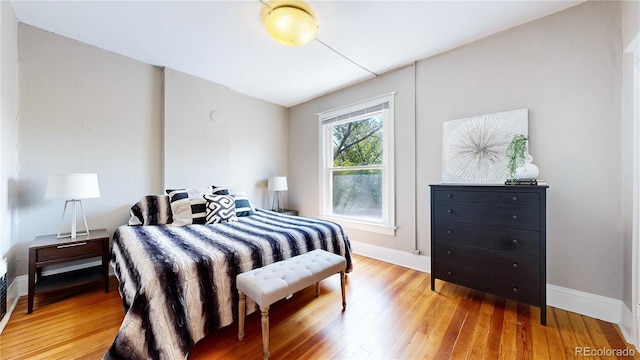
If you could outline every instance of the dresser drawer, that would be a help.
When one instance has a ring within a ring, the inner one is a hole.
[[[36,250],[36,262],[44,262],[52,260],[58,261],[61,259],[77,257],[87,258],[93,255],[98,256],[102,256],[102,241],[88,241],[84,242],[78,242],[67,244],[61,244],[55,247],[49,247]]]
[[[519,254],[537,257],[540,255],[540,233],[535,231],[502,228],[460,223],[439,220],[435,220],[433,227],[433,236],[435,241],[451,242],[473,246],[503,251],[507,251]]]
[[[439,201],[465,202],[498,204],[511,205],[515,205],[540,206],[540,198],[538,193],[517,192],[505,191],[476,191],[452,190],[438,190],[434,191],[434,200]]]
[[[541,302],[540,283],[524,279],[500,275],[493,274],[466,267],[462,265],[439,261],[435,261],[432,270],[432,275],[436,278],[478,290],[488,292],[492,294],[527,303],[536,306],[540,306]]]
[[[527,279],[535,281],[539,281],[540,277],[540,269],[539,258],[506,252],[485,249],[476,247],[444,242],[435,242],[435,246],[434,253],[437,259],[443,262],[458,264],[471,268],[494,274],[503,275]]]
[[[536,231],[540,229],[540,211],[539,207],[527,206],[501,205],[494,204],[476,203],[455,202],[435,201],[433,209],[435,219],[440,220],[473,224],[478,224]]]

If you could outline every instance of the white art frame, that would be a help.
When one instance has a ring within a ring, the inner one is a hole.
[[[442,161],[442,183],[467,183],[504,184],[508,175],[506,150],[514,135],[519,134],[528,135],[528,108],[447,121],[443,122]]]

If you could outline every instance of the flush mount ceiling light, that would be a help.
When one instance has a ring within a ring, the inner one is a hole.
[[[310,12],[300,6],[290,5],[288,4],[276,7],[265,13],[263,20],[267,30],[274,39],[283,44],[289,46],[300,46],[305,44],[314,39],[318,30],[317,24]]]

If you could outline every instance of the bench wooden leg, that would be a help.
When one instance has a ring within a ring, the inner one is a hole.
[[[246,295],[243,293],[239,291],[239,300],[238,317],[239,325],[238,340],[241,341],[243,340],[245,335],[244,330],[245,326],[246,302]]]
[[[346,302],[345,283],[345,272],[341,270],[340,275],[341,288],[342,298],[342,306],[344,312],[346,309]]]
[[[320,293],[319,288],[319,282],[316,282],[316,297],[318,297]]]
[[[268,359],[270,354],[269,351],[269,314],[268,316],[269,309],[269,305],[264,307],[260,307],[261,312],[262,316],[261,317],[262,331],[263,353],[263,358],[264,360]]]

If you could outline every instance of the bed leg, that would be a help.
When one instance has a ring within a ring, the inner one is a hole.
[[[262,331],[263,353],[263,360],[267,360],[270,357],[269,348],[269,305],[264,307],[260,307],[262,317],[261,318]]]
[[[243,293],[239,291],[239,296],[238,319],[239,323],[238,340],[241,341],[243,340],[245,335],[244,330],[245,326],[246,300],[246,295]]]
[[[341,270],[340,275],[341,288],[342,300],[342,308],[344,312],[346,309],[346,301],[345,282],[345,272]]]

